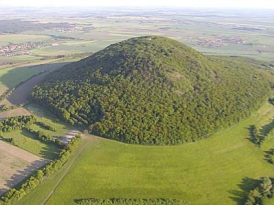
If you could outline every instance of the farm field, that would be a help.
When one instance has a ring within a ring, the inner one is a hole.
[[[57,146],[43,143],[34,138],[31,134],[24,130],[17,130],[19,131],[14,131],[7,133],[2,134],[4,138],[9,139],[13,139],[13,144],[18,147],[31,153],[42,158],[49,159],[55,159],[58,155],[60,150]],[[45,130],[39,129],[40,131],[44,131]],[[30,127],[33,128],[33,125]]]
[[[24,130],[18,130],[1,134],[4,140],[12,140],[13,145],[0,141],[1,157],[0,162],[1,166],[0,195],[17,184],[27,176],[50,161],[58,157],[60,150],[56,145],[46,144],[41,142],[34,138],[31,134]],[[26,81],[15,90],[9,98],[1,101],[0,105],[10,106],[13,104],[19,104],[28,102],[27,100],[33,86],[40,82],[47,73],[50,72],[61,67],[71,61],[78,58],[67,58],[64,60],[48,60],[42,61],[37,65],[31,63],[28,65],[16,67],[5,68],[0,70],[0,78],[2,94],[5,90],[13,88],[21,82]],[[33,124],[30,128],[37,131],[41,131],[50,136],[53,136],[61,139],[69,132],[71,127],[67,126],[65,123],[61,123],[56,117],[32,104],[28,104],[28,105],[7,111],[0,112],[0,119],[2,120],[7,117],[11,117],[23,115],[32,115],[36,116],[38,120],[51,125],[56,128],[56,132],[47,130],[40,126]],[[46,73],[38,74],[45,71],[46,71]],[[37,74],[38,75],[32,78],[31,77]],[[19,152],[18,156],[15,154]]]
[[[91,198],[175,198],[184,200],[192,204],[220,204],[227,205],[242,204],[247,192],[258,183],[257,180],[264,176],[274,177],[273,167],[264,158],[264,151],[249,141],[249,126],[253,124],[260,126],[270,123],[274,115],[274,107],[267,103],[248,119],[203,141],[179,146],[155,147],[130,145],[91,136],[84,140],[82,147],[83,151],[77,154],[77,161],[72,159],[59,173],[47,180],[18,204],[27,205],[31,200],[33,204],[41,204],[53,189],[53,195],[44,203],[48,205],[59,204],[73,204],[74,199]],[[273,145],[270,140],[265,144]],[[67,170],[70,163],[74,165]]]
[[[59,61],[61,60],[50,61],[46,60],[48,61],[44,61],[36,62],[36,64],[32,64],[23,66],[14,66],[0,69],[0,87],[1,89],[6,88],[13,88],[18,85],[18,84],[27,80],[33,76],[46,71],[52,71],[64,65],[69,62]]]
[[[255,146],[249,139],[249,127],[253,125],[273,127],[274,107],[267,102],[263,107],[248,119],[216,134],[211,138],[194,143],[177,146],[157,147],[130,145],[93,136],[86,136],[78,150],[61,170],[46,180],[27,196],[17,203],[17,205],[43,204],[50,205],[72,205],[76,199],[95,198],[176,198],[186,201],[186,204],[201,205],[205,204],[238,205],[242,204],[248,192],[256,185],[261,177],[274,177],[273,167],[265,158],[265,153],[274,148],[274,137],[267,140],[260,148]],[[33,16],[23,15],[19,17],[23,21],[36,22],[28,29],[17,30],[6,33],[0,27],[0,47],[12,44],[40,44],[25,50],[27,54],[17,55],[21,50],[13,50],[0,56],[0,94],[24,81],[7,99],[0,102],[0,106],[26,104],[22,107],[0,113],[0,119],[15,116],[32,114],[40,121],[54,127],[56,131],[47,130],[36,124],[31,125],[31,130],[42,131],[47,135],[61,139],[74,130],[84,130],[84,127],[72,126],[62,122],[54,115],[39,106],[29,102],[28,97],[33,87],[41,82],[48,73],[68,63],[82,58],[81,54],[98,51],[112,44],[132,37],[148,35],[159,35],[172,38],[196,49],[207,55],[237,55],[270,61],[274,60],[274,18],[273,14],[246,13],[242,16],[231,11],[224,12],[175,10],[167,12],[161,10],[135,11],[121,11],[120,16],[114,10],[78,12],[74,17],[66,14],[52,18],[51,11],[44,9],[42,15],[33,13]],[[20,130],[2,134],[5,139],[12,139],[15,146],[0,141],[0,195],[41,166],[57,157],[60,149],[55,146],[42,143],[24,130]],[[18,18],[16,12],[6,16],[11,21]],[[254,20],[249,18],[255,14]],[[50,26],[44,29],[44,25]]]
[[[3,138],[9,139],[13,139],[14,145],[20,148],[38,156],[48,159],[55,159],[58,155],[60,150],[61,149],[54,145],[45,144],[41,142],[36,139],[29,133],[24,130],[19,130],[15,131],[9,132],[2,134]],[[19,108],[26,112],[36,117],[37,120],[53,127],[57,130],[54,131],[47,130],[40,126],[36,124],[31,125],[30,128],[36,131],[40,131],[47,135],[58,138],[62,140],[70,131],[75,129],[82,130],[82,128],[80,127],[68,125],[68,124],[61,121],[55,116],[49,112],[43,109],[39,106],[31,103],[24,106],[24,108]],[[15,116],[21,115],[23,112],[15,114],[16,110],[11,110],[10,113],[14,113]],[[5,112],[2,113],[4,114],[0,113],[0,116],[5,114]]]
[[[104,48],[111,44],[133,37],[149,35],[159,35],[175,39],[196,49],[206,54],[217,55],[237,55],[251,57],[264,60],[272,61],[274,56],[274,45],[273,40],[274,24],[273,25],[274,15],[270,12],[256,12],[254,13],[246,11],[239,12],[228,10],[216,11],[206,10],[202,11],[193,9],[193,10],[176,9],[168,11],[154,9],[148,10],[136,9],[131,11],[121,10],[117,17],[117,11],[109,9],[103,10],[90,10],[76,11],[72,9],[73,17],[68,14],[61,14],[63,10],[58,11],[57,18],[52,18],[52,10],[43,9],[44,15],[32,15],[21,16],[22,21],[31,27],[9,31],[13,34],[0,34],[0,45],[8,45],[9,43],[36,42],[44,44],[40,47],[34,47],[27,50],[29,55],[23,55],[8,57],[4,56],[0,56],[0,63],[36,61],[45,57],[51,57],[61,55],[69,55],[75,53],[95,52]],[[23,23],[16,20],[17,12],[11,13],[7,17],[11,20],[6,23],[13,22],[15,26]],[[52,25],[44,29],[44,25]],[[32,21],[36,21],[35,25]]]
[[[8,117],[24,116],[27,116],[31,114],[25,109],[21,107],[18,108],[14,109],[8,111],[0,112],[0,120],[2,120]]]
[[[14,186],[23,179],[30,174],[35,170],[49,162],[49,160],[47,160],[32,154],[14,146],[8,144],[4,142],[0,141],[0,168],[1,172],[0,183],[0,194],[1,194]]]
[[[28,102],[28,98],[34,86],[41,82],[48,73],[44,72],[45,73],[40,74],[25,82],[22,85],[15,89],[15,91],[6,99],[13,104],[18,105],[23,104]],[[55,63],[57,64],[53,64],[43,65],[39,66],[39,69],[34,69],[35,71],[40,69],[48,72],[52,72],[52,71],[62,67],[63,66],[67,64],[68,63]]]
[[[37,42],[47,40],[51,39],[49,38],[51,37],[40,35],[34,35],[16,34],[7,34],[5,35],[0,35],[0,46],[4,46],[10,43],[17,44],[15,43],[19,43],[32,42]]]
[[[2,69],[0,71],[0,87],[14,88],[17,84],[26,80],[31,77],[31,76],[39,73],[43,71],[43,69],[31,69],[31,68],[27,66],[27,67],[12,68]]]

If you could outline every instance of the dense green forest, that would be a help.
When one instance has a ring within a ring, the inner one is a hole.
[[[31,115],[32,116],[25,116],[9,117],[2,121],[0,121],[0,133],[3,132],[10,132],[15,130],[19,130],[25,127],[27,127],[36,122],[36,118],[35,117]]]
[[[177,144],[196,141],[207,137],[217,131],[227,127],[247,117],[267,99],[270,89],[269,83],[264,75],[256,71],[256,63],[252,62],[235,60],[231,58],[205,56],[189,47],[168,38],[151,36],[145,37],[133,38],[110,46],[81,61],[68,65],[50,74],[43,83],[35,88],[32,94],[32,99],[39,104],[46,107],[63,119],[73,124],[81,124],[89,127],[90,132],[97,135],[122,141],[127,143],[160,145],[171,144]]]

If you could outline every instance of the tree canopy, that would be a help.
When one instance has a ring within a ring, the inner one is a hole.
[[[50,74],[41,85],[36,86],[32,94],[34,101],[47,108],[63,119],[73,124],[81,124],[89,127],[89,131],[97,135],[129,143],[157,145],[177,144],[196,141],[207,137],[219,130],[227,127],[248,116],[265,101],[269,93],[270,88],[269,84],[262,75],[255,70],[255,64],[239,62],[229,58],[205,56],[191,48],[176,41],[163,37],[148,36],[144,37],[133,38],[110,46],[81,61],[68,65]]]

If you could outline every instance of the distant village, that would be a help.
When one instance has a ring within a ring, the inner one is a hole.
[[[4,46],[0,46],[0,56],[10,57],[15,56],[28,55],[30,54],[30,50],[33,49],[43,47],[46,45],[42,42],[28,42],[26,43],[15,44],[11,44]]]
[[[49,29],[52,30],[60,32],[75,32],[82,31],[82,28],[72,27],[66,28],[68,27],[57,27]]]
[[[195,40],[190,37],[189,40],[190,41],[195,42],[193,43],[197,46],[208,47],[219,47],[226,46],[228,44],[241,44],[246,42],[240,37],[236,36],[235,37],[231,37],[215,38],[199,38]]]

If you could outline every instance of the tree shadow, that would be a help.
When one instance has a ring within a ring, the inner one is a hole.
[[[68,62],[64,63],[64,62],[60,63],[53,63],[43,64],[32,66],[18,67],[10,70],[6,73],[4,75],[0,76],[0,82],[1,82],[10,89],[17,87],[13,92],[7,99],[13,104],[18,105],[23,104],[28,102],[28,97],[34,86],[43,80],[48,73],[60,68],[67,64],[68,64]]]
[[[274,119],[272,119],[272,121],[268,124],[265,125],[261,127],[260,132],[261,135],[266,136],[268,133],[269,135],[269,133],[274,127]]]
[[[273,165],[272,157],[274,154],[274,149],[272,148],[270,149],[269,150],[264,152],[264,156],[265,158],[264,159],[269,163]]]
[[[260,180],[254,179],[248,177],[244,177],[241,182],[241,183],[236,186],[238,186],[240,190],[229,190],[228,192],[234,196],[229,197],[238,205],[244,205],[248,192],[256,187],[260,184]]]
[[[250,125],[247,129],[249,134],[249,138],[245,138],[247,139],[251,142],[254,143],[254,139],[253,132],[255,128],[255,125]]]
[[[52,112],[49,110],[44,108],[38,104],[34,103],[30,103],[24,106],[29,112],[34,114],[36,116],[50,120],[53,123],[57,123],[61,125],[62,125],[62,129],[70,130],[74,130],[76,129],[82,131],[85,129],[86,129],[86,127],[82,125],[76,125],[78,124],[72,125],[68,123],[63,120],[62,120],[58,117]],[[59,138],[58,135],[57,137]]]
[[[6,188],[1,188],[0,191],[0,195],[2,195],[12,188],[17,188],[21,186],[25,181],[26,177],[30,176],[32,174],[40,168],[46,165],[49,161],[47,160],[36,160],[34,161],[24,169],[22,170],[16,170],[16,173],[11,176],[5,183],[4,186],[8,187]]]
[[[20,84],[32,77],[32,76],[42,72],[48,71],[50,72],[62,67],[70,62],[62,62],[60,63],[52,63],[44,64],[29,66],[24,66],[15,68],[10,70],[6,73],[4,75],[0,76],[0,82],[1,82],[7,87],[10,89],[11,89]],[[24,80],[22,82],[18,82],[19,80],[20,79]],[[20,76],[24,76],[22,78],[18,77]]]
[[[42,142],[39,140],[35,138],[36,137],[24,129],[22,129],[21,132],[22,135],[26,137],[31,139],[36,140],[46,145],[46,147],[44,147],[40,150],[39,154],[42,155],[40,156],[46,159],[56,159],[58,156],[61,149],[56,145],[54,144],[50,144]]]

